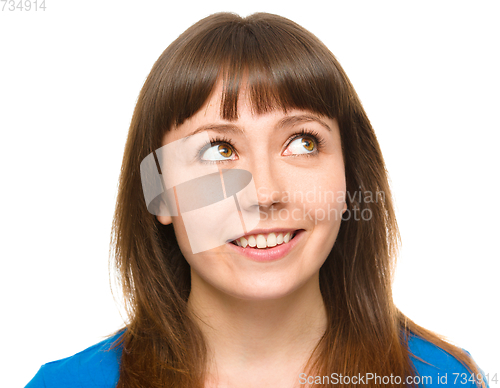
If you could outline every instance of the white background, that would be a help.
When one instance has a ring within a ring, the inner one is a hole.
[[[396,303],[413,321],[442,334],[471,353],[485,373],[500,373],[499,336],[499,204],[498,197],[500,77],[498,7],[495,2],[385,2],[309,1],[301,3],[260,1],[209,1],[195,7],[192,2],[146,1],[76,1],[46,0],[46,11],[0,11],[0,149],[1,189],[0,294],[2,299],[0,385],[4,387],[23,387],[44,363],[71,355],[97,342],[123,324],[111,293],[108,274],[108,248],[119,172],[128,128],[138,94],[155,60],[178,35],[201,18],[218,11],[230,11],[245,15],[259,11],[273,12],[292,19],[317,35],[335,54],[355,86],[376,131],[392,182],[403,243],[394,290]]]

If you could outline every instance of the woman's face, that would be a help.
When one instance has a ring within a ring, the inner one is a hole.
[[[257,209],[257,225],[250,230],[245,230],[246,235],[235,243],[230,242],[195,254],[191,247],[182,215],[172,217],[156,216],[161,223],[168,224],[172,222],[180,249],[191,267],[192,291],[196,289],[223,293],[237,298],[259,300],[280,298],[318,279],[319,270],[333,247],[340,227],[342,213],[346,208],[345,200],[346,184],[339,129],[336,121],[307,111],[291,110],[286,114],[279,110],[259,115],[255,115],[243,89],[238,102],[239,119],[230,122],[222,119],[220,113],[220,101],[223,88],[219,86],[204,106],[193,116],[177,128],[166,133],[163,139],[163,145],[186,138],[200,127],[208,128],[204,135],[211,139],[222,138],[230,143],[211,143],[202,150],[200,159],[211,164],[213,168],[246,170],[252,174],[257,203],[244,205],[243,200],[239,205]],[[209,233],[220,220],[204,222],[197,226]],[[230,124],[238,130],[227,130],[219,124]],[[287,234],[294,237],[288,241]]]

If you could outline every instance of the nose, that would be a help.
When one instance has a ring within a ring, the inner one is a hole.
[[[261,159],[252,165],[250,171],[252,175],[257,195],[256,201],[250,205],[254,208],[258,207],[261,212],[266,212],[273,208],[275,209],[280,207],[282,203],[284,188],[284,183],[282,177],[280,177],[278,166],[269,158]]]

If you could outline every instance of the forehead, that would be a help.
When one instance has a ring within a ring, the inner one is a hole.
[[[273,127],[279,128],[279,120],[302,115],[302,121],[297,119],[296,123],[307,121],[303,118],[308,116],[312,121],[318,119],[327,127],[334,129],[337,125],[335,120],[312,110],[285,106],[274,98],[273,91],[269,91],[263,96],[260,91],[254,94],[254,82],[249,86],[249,78],[245,75],[242,80],[236,84],[229,82],[225,85],[222,77],[218,78],[209,96],[197,111],[178,125],[172,127],[163,134],[162,145],[175,141],[188,136],[201,127],[209,128],[221,124],[245,129]],[[234,106],[236,114],[229,118],[224,116],[223,110],[228,106],[227,95],[235,91],[233,100],[229,99],[229,105]],[[287,125],[293,124],[293,120],[288,120]],[[236,85],[236,89],[230,89]]]
[[[245,81],[240,84],[236,104],[237,117],[233,119],[225,119],[223,116],[223,106],[225,94],[222,82],[219,80],[214,87],[212,92],[200,109],[192,116],[179,125],[173,128],[173,132],[183,132],[183,129],[198,124],[204,124],[209,122],[218,123],[231,123],[236,125],[240,122],[251,120],[257,121],[264,120],[270,116],[275,118],[304,114],[324,119],[328,118],[315,112],[291,107],[285,109],[277,104],[274,106],[270,105],[265,112],[258,112],[252,98],[250,89]]]
[[[222,113],[224,100],[227,96],[228,92],[227,87],[223,83],[222,78],[219,78],[214,86],[210,95],[203,105],[195,115],[202,116],[209,116],[213,119],[217,118],[226,121],[232,121],[234,120],[225,120]],[[239,116],[245,115],[258,116],[252,102],[251,91],[248,82],[248,77],[246,77],[238,84],[238,93],[236,103],[236,110]],[[238,120],[237,117],[234,121]]]

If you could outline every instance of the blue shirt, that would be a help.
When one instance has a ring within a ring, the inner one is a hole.
[[[119,377],[119,365],[121,354],[121,347],[110,350],[112,343],[122,334],[119,333],[90,347],[70,357],[44,364],[25,388],[115,388]],[[411,336],[409,342],[409,348],[412,353],[428,363],[413,359],[415,368],[422,379],[421,383],[427,387],[441,387],[445,385],[466,388],[472,388],[476,387],[465,367],[455,358],[434,345],[416,336]],[[374,380],[385,376],[366,375],[350,376],[352,382],[362,387],[369,377]],[[332,374],[329,377],[332,384],[340,385],[342,382],[347,383],[346,376]],[[314,382],[314,376],[307,376],[310,382]],[[376,380],[384,384],[388,384],[382,380]],[[306,380],[299,380],[304,384]]]

